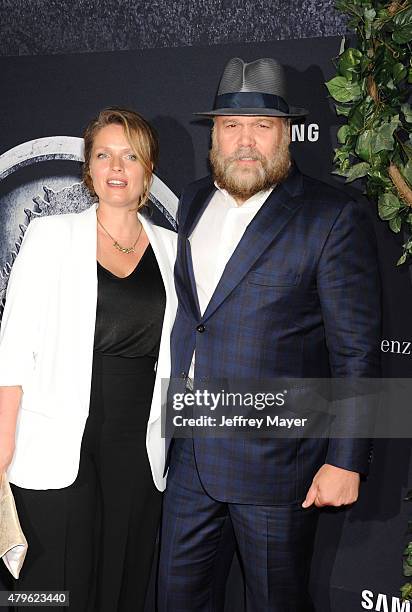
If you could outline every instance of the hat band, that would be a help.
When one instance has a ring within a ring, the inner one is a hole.
[[[282,97],[275,95],[258,92],[235,92],[233,93],[221,94],[216,97],[215,105],[215,109],[224,108],[245,109],[250,108],[275,109],[285,113],[289,113],[289,106]]]

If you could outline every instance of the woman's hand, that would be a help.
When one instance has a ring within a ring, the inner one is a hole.
[[[11,387],[0,387],[0,476],[6,471],[12,460],[15,449],[15,436],[17,416],[22,394],[22,388],[19,386]]]
[[[6,471],[12,460],[14,454],[15,446],[15,437],[14,432],[4,432],[0,430],[0,477]]]

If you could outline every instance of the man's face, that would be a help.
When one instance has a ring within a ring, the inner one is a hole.
[[[212,148],[210,152],[210,160],[215,180],[221,188],[225,189],[241,203],[259,191],[266,189],[283,180],[287,175],[290,165],[289,142],[290,144],[289,127],[287,120],[277,117],[253,116],[216,116],[212,136]]]

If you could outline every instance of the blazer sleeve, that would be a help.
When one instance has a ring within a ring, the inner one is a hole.
[[[34,219],[30,223],[25,233],[21,247],[12,267],[7,287],[5,308],[2,319],[0,333],[0,386],[22,386],[23,390],[30,380],[33,373],[38,342],[39,321],[42,315],[42,299],[43,288],[40,281],[46,262],[42,260],[42,248],[47,239],[40,230],[41,224],[38,219]]]
[[[331,377],[336,378],[349,378],[355,381],[365,378],[380,378],[381,300],[380,283],[375,235],[371,221],[361,204],[351,201],[343,207],[332,228],[323,249],[318,268],[317,281],[331,369]],[[367,411],[368,396],[352,397],[348,396],[344,402],[339,402],[340,410],[335,427],[339,437],[330,439],[326,463],[367,475],[371,454],[371,440],[356,436],[358,420],[364,422],[365,414],[360,414],[359,407]]]

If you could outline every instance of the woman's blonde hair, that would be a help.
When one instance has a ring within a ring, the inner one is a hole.
[[[122,125],[126,136],[134,153],[144,169],[143,188],[136,210],[138,210],[147,203],[151,186],[153,170],[158,158],[158,140],[155,131],[143,117],[137,113],[128,109],[116,107],[110,107],[99,112],[98,116],[91,120],[87,126],[83,134],[84,142],[84,153],[83,180],[86,186],[92,195],[96,195],[93,186],[90,170],[90,162],[94,140],[99,130],[109,125],[114,124]]]

